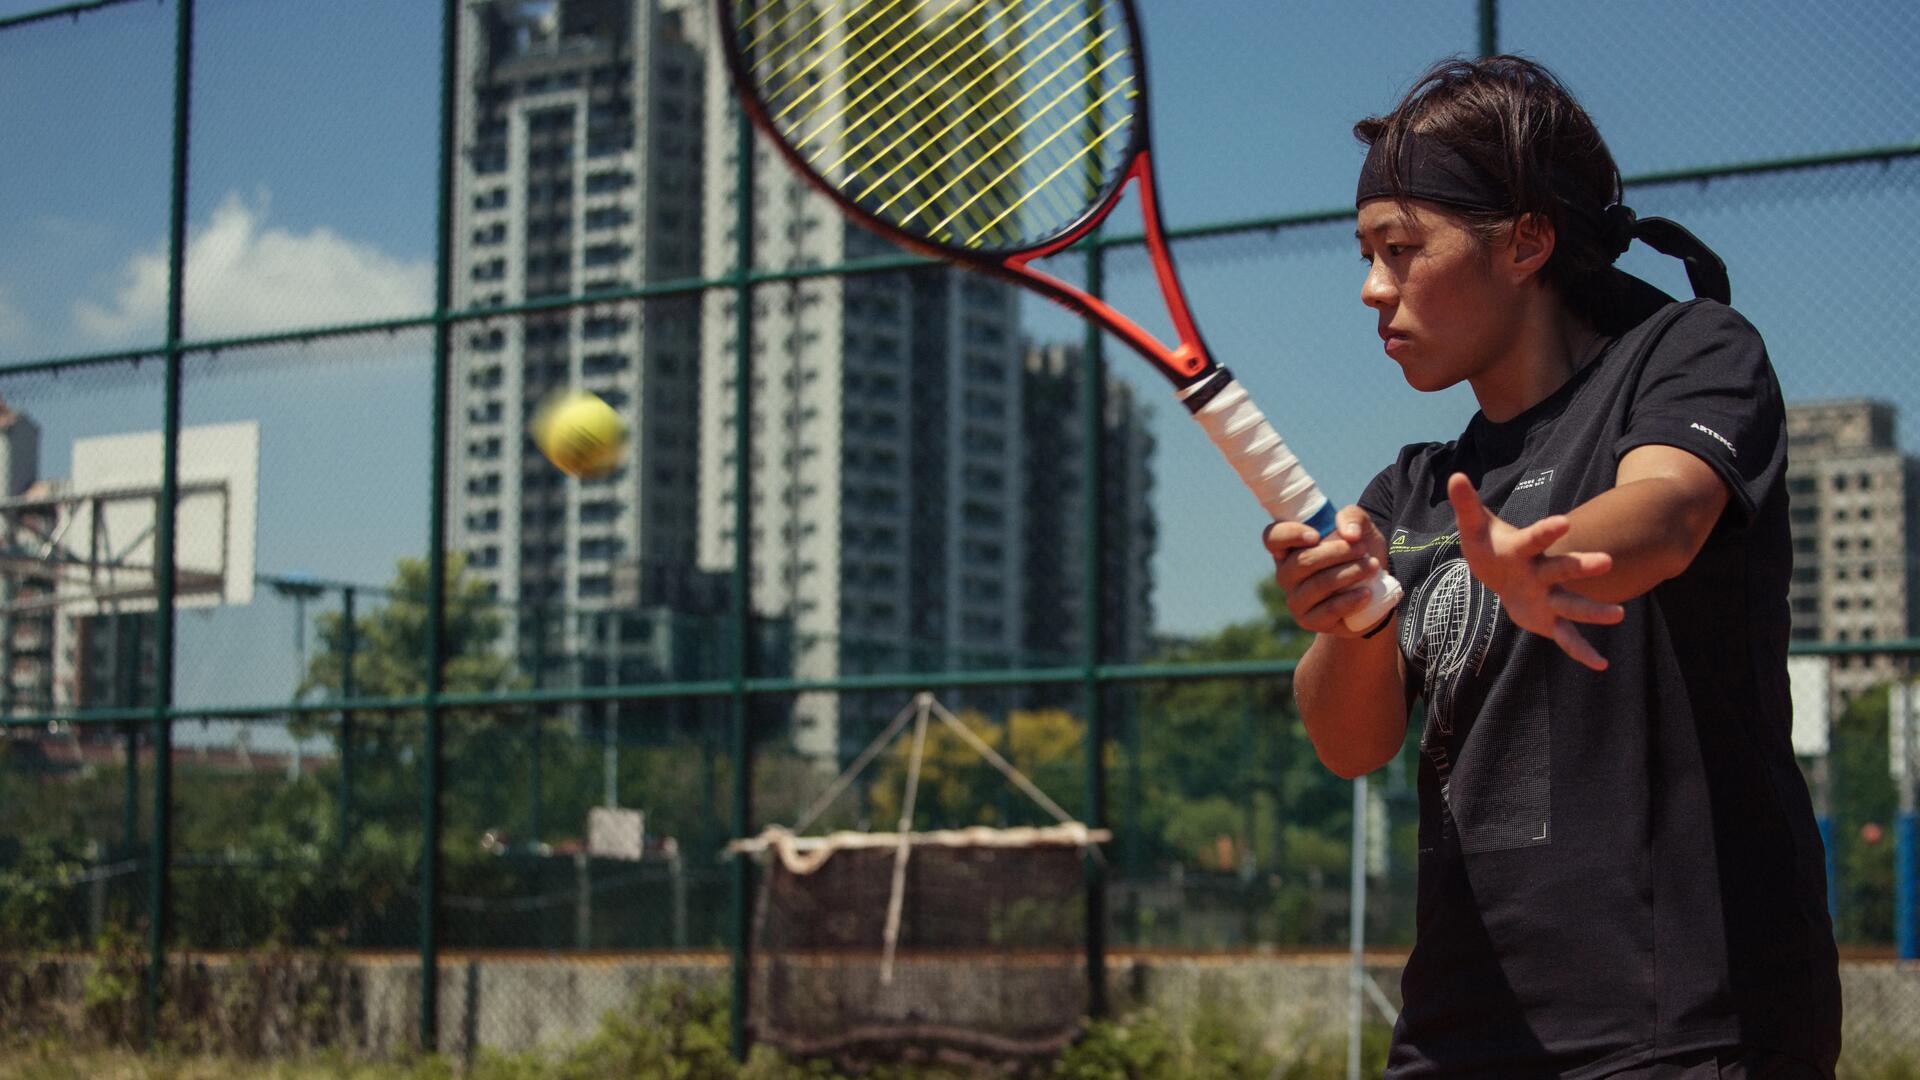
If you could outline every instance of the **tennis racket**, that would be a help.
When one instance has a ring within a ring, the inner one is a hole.
[[[1334,508],[1230,372],[1211,358],[1187,305],[1162,228],[1151,160],[1142,40],[1133,0],[716,0],[722,48],[748,116],[799,173],[859,223],[911,249],[1017,282],[1098,323],[1154,364],[1272,518],[1305,522],[1325,537],[1335,529]],[[1083,239],[1109,215],[1130,185],[1138,185],[1147,248],[1180,344],[1170,348],[1106,303],[1030,265]],[[1345,620],[1355,630],[1373,626],[1399,602],[1400,585],[1382,571],[1366,582],[1370,602]]]

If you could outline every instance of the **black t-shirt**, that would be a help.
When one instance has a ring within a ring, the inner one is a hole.
[[[1624,334],[1545,400],[1502,424],[1477,415],[1457,442],[1408,446],[1360,500],[1389,540],[1391,569],[1407,590],[1396,629],[1408,667],[1409,695],[1426,699],[1419,774],[1420,830],[1417,941],[1403,978],[1405,1006],[1395,1032],[1388,1076],[1595,1077],[1657,1056],[1740,1043],[1799,1056],[1831,1073],[1840,1042],[1837,961],[1825,898],[1823,853],[1805,783],[1792,754],[1786,668],[1790,547],[1785,486],[1786,440],[1781,393],[1757,331],[1732,309],[1707,300],[1668,305]],[[1464,564],[1444,486],[1452,471],[1465,472],[1489,507],[1516,526],[1568,511],[1613,487],[1619,458],[1648,443],[1683,448],[1715,468],[1731,494],[1723,517],[1688,570],[1629,603],[1619,626],[1582,628],[1611,666],[1595,673],[1566,657],[1551,640],[1519,630]]]

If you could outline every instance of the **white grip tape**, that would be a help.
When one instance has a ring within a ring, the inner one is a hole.
[[[1306,521],[1327,499],[1238,381],[1229,380],[1194,416],[1268,514],[1276,521]],[[1366,582],[1370,595],[1368,605],[1346,617],[1348,627],[1360,632],[1374,627],[1399,601],[1402,589],[1397,580],[1382,570]]]

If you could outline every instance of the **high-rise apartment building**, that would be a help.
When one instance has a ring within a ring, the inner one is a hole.
[[[1914,589],[1920,586],[1920,554],[1913,541],[1920,491],[1920,460],[1900,451],[1895,436],[1897,412],[1893,404],[1866,398],[1794,404],[1788,407],[1790,515],[1794,549],[1794,567],[1790,595],[1795,640],[1862,643],[1913,637],[1919,610]],[[1896,674],[1888,661],[1863,657],[1841,657],[1835,662],[1833,688],[1844,696],[1866,689]]]
[[[658,613],[711,611],[720,605],[712,581],[694,572],[698,428],[698,302],[690,297],[599,305],[463,325],[455,335],[450,545],[466,554],[468,570],[520,613],[508,626],[509,644],[539,676],[636,680],[685,672],[649,670],[676,663],[658,648]],[[700,0],[470,0],[460,50],[455,307],[497,306],[692,277],[700,270],[705,67]],[[591,389],[624,415],[632,433],[622,465],[597,480],[570,481],[536,454],[526,427],[544,396],[568,386]],[[547,665],[578,665],[585,658],[605,674],[547,672]]]
[[[1013,287],[978,275],[933,268],[899,273],[824,278],[764,285],[753,293],[750,529],[753,611],[790,621],[794,676],[822,678],[863,671],[939,670],[1005,666],[1022,650],[1023,506],[1018,306]],[[735,293],[708,293],[704,309],[700,551],[703,566],[725,568],[734,559]],[[755,158],[755,262],[762,267],[814,267],[896,251],[848,222],[759,143]],[[722,68],[708,71],[706,272],[716,276],[732,269],[735,246],[736,108]],[[810,693],[794,704],[794,743],[801,753],[824,760],[854,748],[899,705]]]
[[[4,484],[4,512],[0,512],[0,544],[3,548],[4,565],[0,565],[0,651],[4,652],[4,677],[0,679],[0,714],[13,715],[49,712],[52,700],[56,576],[52,567],[38,562],[27,553],[39,550],[56,528],[52,509],[38,496],[40,427],[26,415],[0,402],[0,484]]]
[[[1024,376],[1016,289],[983,276],[933,269],[762,284],[753,291],[750,596],[758,673],[827,678],[862,672],[1014,666],[1030,651],[1026,502],[1038,489],[1026,479]],[[539,656],[623,681],[690,674],[676,656],[715,655],[708,642],[659,651],[661,619],[721,610],[735,548],[735,291],[718,287],[697,297],[605,304],[462,326],[455,340],[451,543],[474,574],[521,613],[510,643],[526,666],[562,680]],[[724,68],[712,50],[706,0],[470,0],[461,51],[456,306],[481,308],[733,271],[738,111]],[[821,267],[896,250],[848,223],[761,145],[755,154],[755,267]],[[598,481],[566,481],[530,447],[526,426],[543,396],[566,385],[594,390],[624,414],[635,433],[622,467]],[[856,745],[899,704],[811,693],[795,702],[793,743],[802,754],[828,761]],[[560,626],[539,613],[572,612]]]
[[[1030,663],[1041,665],[1077,662],[1084,648],[1086,518],[1084,492],[1087,452],[1082,407],[1084,392],[1081,349],[1071,344],[1028,347],[1024,360],[1025,462],[1022,479],[1027,491],[1024,643]],[[1099,508],[1103,523],[1097,570],[1101,588],[1100,654],[1103,659],[1128,662],[1147,659],[1153,635],[1152,562],[1158,530],[1151,503],[1155,441],[1148,426],[1147,411],[1129,384],[1108,376],[1103,394],[1098,443],[1101,465]]]

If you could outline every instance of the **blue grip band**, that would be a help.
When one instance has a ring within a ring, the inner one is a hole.
[[[1337,527],[1336,512],[1330,499],[1321,503],[1317,511],[1307,518],[1304,523],[1315,529],[1323,540],[1334,533]]]

